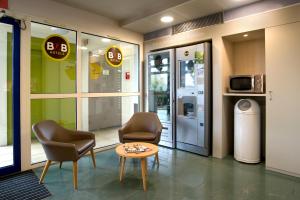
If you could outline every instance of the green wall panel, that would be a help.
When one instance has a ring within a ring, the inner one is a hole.
[[[56,94],[65,93],[76,93],[76,44],[70,44],[71,49],[70,54],[65,60],[59,61],[54,60],[50,58],[43,52],[42,47],[44,40],[45,39],[41,38],[31,37],[31,94],[37,94],[52,93]]]

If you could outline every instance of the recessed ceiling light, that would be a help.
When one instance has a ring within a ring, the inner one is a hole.
[[[244,34],[243,37],[248,37],[248,34]]]
[[[160,18],[161,22],[165,23],[169,23],[173,21],[175,19],[171,16],[163,16],[162,18],[161,16],[161,20]]]
[[[59,29],[56,27],[50,27],[51,31],[57,31]]]
[[[102,42],[103,42],[107,43],[111,41],[110,39],[106,38],[102,38]]]

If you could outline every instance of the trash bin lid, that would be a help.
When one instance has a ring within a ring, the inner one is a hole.
[[[235,106],[235,111],[236,113],[253,114],[260,113],[260,109],[258,103],[255,101],[251,99],[242,99],[238,101]]]
[[[250,101],[246,99],[242,99],[242,100],[237,103],[239,104],[237,104],[239,109],[242,111],[247,111],[250,107],[251,109],[251,102]]]

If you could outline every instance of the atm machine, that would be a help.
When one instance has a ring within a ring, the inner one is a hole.
[[[163,126],[163,129],[161,135],[161,139],[159,144],[165,146],[173,148],[175,147],[174,130],[174,123],[175,119],[174,114],[174,66],[174,49],[170,49],[161,51],[153,52],[147,54],[146,83],[146,110],[150,112],[156,112]]]
[[[210,154],[211,150],[211,107],[211,79],[212,81],[211,72],[211,43],[206,42],[196,45],[178,48],[176,50],[176,126],[176,148],[207,156]]]

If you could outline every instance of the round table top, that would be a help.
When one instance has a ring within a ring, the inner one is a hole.
[[[143,158],[154,155],[155,154],[158,152],[158,146],[155,145],[150,143],[138,142],[133,142],[131,143],[127,143],[118,145],[116,148],[116,152],[119,156],[131,158]],[[136,144],[141,145],[146,147],[150,149],[152,150],[150,150],[145,152],[133,153],[127,153],[124,148],[125,145],[134,145]]]

